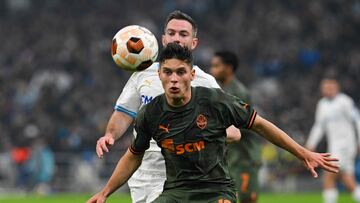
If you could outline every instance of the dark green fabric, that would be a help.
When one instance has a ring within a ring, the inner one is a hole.
[[[174,108],[168,105],[164,95],[158,96],[150,103],[140,110],[135,122],[135,128],[137,132],[137,136],[131,146],[132,153],[143,153],[149,146],[149,140],[152,138],[157,142],[165,159],[166,167],[167,179],[164,186],[164,190],[175,188],[179,189],[199,189],[206,192],[235,190],[235,186],[233,181],[230,177],[229,171],[226,159],[226,128],[233,125],[243,128],[251,126],[256,113],[249,105],[245,105],[240,99],[225,93],[219,89],[212,89],[201,87],[192,87],[192,99],[185,106],[178,108]]]
[[[236,194],[232,191],[220,191],[214,190],[210,193],[208,192],[204,192],[196,190],[182,190],[174,189],[172,190],[165,190],[158,198],[153,201],[153,203],[236,203]]]

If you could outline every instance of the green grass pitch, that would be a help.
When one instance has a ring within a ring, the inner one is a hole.
[[[91,195],[77,194],[63,194],[61,195],[53,195],[45,197],[37,196],[19,196],[21,197],[12,196],[4,197],[0,196],[0,202],[3,203],[62,203],[66,202],[73,203],[84,203]],[[289,194],[269,193],[261,194],[258,203],[322,203],[321,197],[321,193],[309,193]],[[108,199],[107,203],[131,203],[131,197],[127,194],[117,194],[112,196]],[[350,194],[346,193],[340,195],[338,203],[355,203],[351,198]]]

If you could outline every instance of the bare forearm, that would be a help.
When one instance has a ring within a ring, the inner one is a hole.
[[[142,156],[132,154],[128,149],[124,156],[120,159],[112,175],[102,191],[106,197],[110,195],[126,182],[137,169],[140,165],[141,164]]]
[[[108,123],[106,131],[106,135],[112,136],[115,140],[119,139],[125,132],[129,126],[133,121],[133,118],[125,114],[125,113],[114,111]]]
[[[283,131],[270,122],[265,119],[261,118],[258,114],[256,118],[252,129],[274,144],[290,152],[298,158],[302,160],[304,159],[304,152],[306,149],[297,143]]]

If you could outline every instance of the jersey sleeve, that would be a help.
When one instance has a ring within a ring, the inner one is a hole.
[[[133,139],[132,143],[129,149],[132,153],[136,155],[140,155],[144,153],[150,146],[151,135],[150,131],[151,132],[148,128],[148,123],[145,116],[146,106],[145,106],[140,109],[140,110],[135,120],[135,124],[134,126],[136,133],[137,131],[137,136]]]
[[[354,124],[356,133],[358,137],[357,136],[358,145],[360,145],[360,114],[359,110],[356,106],[354,102],[351,98],[349,98],[347,104],[346,106],[345,104],[345,112],[350,115],[351,119]]]
[[[192,67],[195,69],[195,77],[193,81],[192,80],[192,85],[195,86],[200,86],[210,88],[220,88],[220,87],[213,76],[207,73],[202,70],[197,66]]]
[[[139,108],[140,108],[141,103],[141,99],[136,86],[136,73],[134,73],[129,79],[124,87],[122,92],[117,100],[114,110],[122,112],[132,117],[133,118],[135,118]]]
[[[308,139],[306,143],[306,146],[312,149],[314,149],[320,141],[322,137],[324,134],[324,126],[323,122],[324,118],[321,106],[321,100],[317,105],[316,111],[315,114],[315,121],[310,131],[310,133]]]
[[[220,95],[222,99],[221,104],[221,116],[225,124],[230,125],[228,126],[233,125],[238,128],[242,128],[249,129],[251,128],[253,124],[257,114],[256,110],[252,108],[253,107],[248,104],[244,102],[239,98],[228,94],[224,92]]]

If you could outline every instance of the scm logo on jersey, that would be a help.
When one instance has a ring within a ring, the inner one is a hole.
[[[202,140],[194,142],[191,142],[174,145],[173,140],[174,139],[165,139],[161,141],[161,147],[166,150],[170,152],[176,153],[178,155],[184,154],[186,152],[191,153],[200,151],[204,149],[205,149],[205,142]]]

